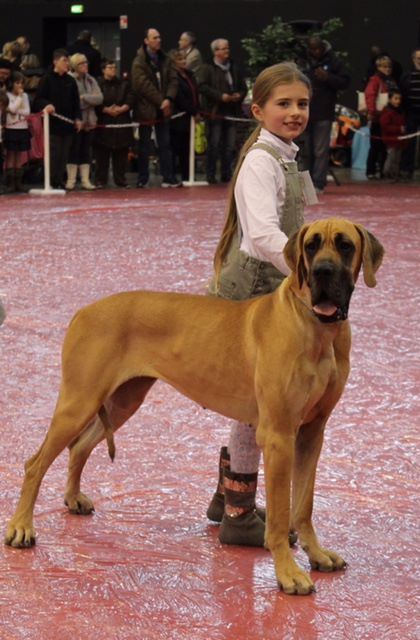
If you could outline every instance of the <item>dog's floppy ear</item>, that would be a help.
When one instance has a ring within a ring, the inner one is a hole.
[[[292,271],[297,272],[299,285],[301,288],[303,283],[307,279],[307,271],[304,263],[303,254],[303,239],[306,232],[309,227],[309,224],[305,224],[291,236],[285,246],[283,252],[286,262]]]
[[[382,245],[373,234],[368,231],[360,224],[355,224],[355,227],[361,237],[362,245],[362,260],[364,281],[368,287],[376,287],[376,279],[374,275],[381,265],[384,254],[384,249]]]

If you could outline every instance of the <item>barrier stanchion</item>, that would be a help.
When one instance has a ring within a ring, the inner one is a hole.
[[[189,181],[183,181],[183,186],[208,186],[208,181],[195,181],[195,127],[196,125],[194,117],[191,117],[190,130],[190,136],[189,159]]]
[[[50,143],[49,139],[50,135],[49,132],[49,113],[44,108],[43,113],[43,132],[44,154],[44,189],[32,189],[28,192],[32,195],[65,195],[66,191],[62,189],[55,189],[51,187],[50,178]]]

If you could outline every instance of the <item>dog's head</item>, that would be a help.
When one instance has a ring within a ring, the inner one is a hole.
[[[381,264],[384,252],[383,248],[379,241],[361,225],[340,218],[330,218],[303,225],[289,240],[284,250],[284,256],[289,266],[296,275],[300,290],[306,288],[310,293],[310,304],[315,315],[323,322],[334,322],[346,319],[351,296],[360,270],[363,266],[364,281],[368,287],[376,286],[375,274]]]

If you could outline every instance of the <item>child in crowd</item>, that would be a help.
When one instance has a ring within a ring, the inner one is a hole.
[[[282,253],[288,239],[303,223],[304,195],[295,157],[299,149],[293,141],[303,133],[308,121],[311,90],[309,79],[292,63],[282,63],[271,66],[260,73],[253,88],[252,113],[259,124],[242,148],[230,187],[225,225],[215,255],[215,275],[209,287],[210,294],[229,299],[246,299],[274,291],[290,271]],[[208,519],[221,522],[219,538],[222,543],[257,546],[264,546],[265,512],[254,505],[261,449],[256,444],[256,426],[236,423],[232,428],[228,448],[221,449],[218,486],[207,511]]]
[[[8,81],[8,90],[7,95],[9,102],[6,113],[6,124],[4,134],[4,146],[6,151],[5,164],[5,184],[7,193],[18,192],[26,192],[26,188],[23,185],[23,165],[28,161],[28,152],[31,146],[30,135],[27,118],[30,113],[30,107],[28,95],[24,91],[24,76],[20,72],[14,71]]]
[[[388,104],[383,110],[380,115],[380,123],[383,141],[386,147],[387,153],[383,171],[384,177],[397,180],[399,178],[401,157],[403,149],[406,145],[405,141],[397,138],[405,133],[406,120],[402,108],[402,96],[399,91],[395,90],[389,92]]]
[[[4,126],[6,118],[6,112],[9,101],[7,95],[6,91],[0,88],[0,195],[3,195],[5,192],[3,186],[3,152],[4,154],[3,145],[3,138]]]

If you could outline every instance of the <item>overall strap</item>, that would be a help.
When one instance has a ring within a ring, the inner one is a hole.
[[[272,146],[268,144],[264,143],[256,143],[251,146],[248,152],[256,149],[260,149],[264,150],[268,153],[274,158],[281,163],[283,169],[287,172],[287,164],[282,157],[279,151]]]

